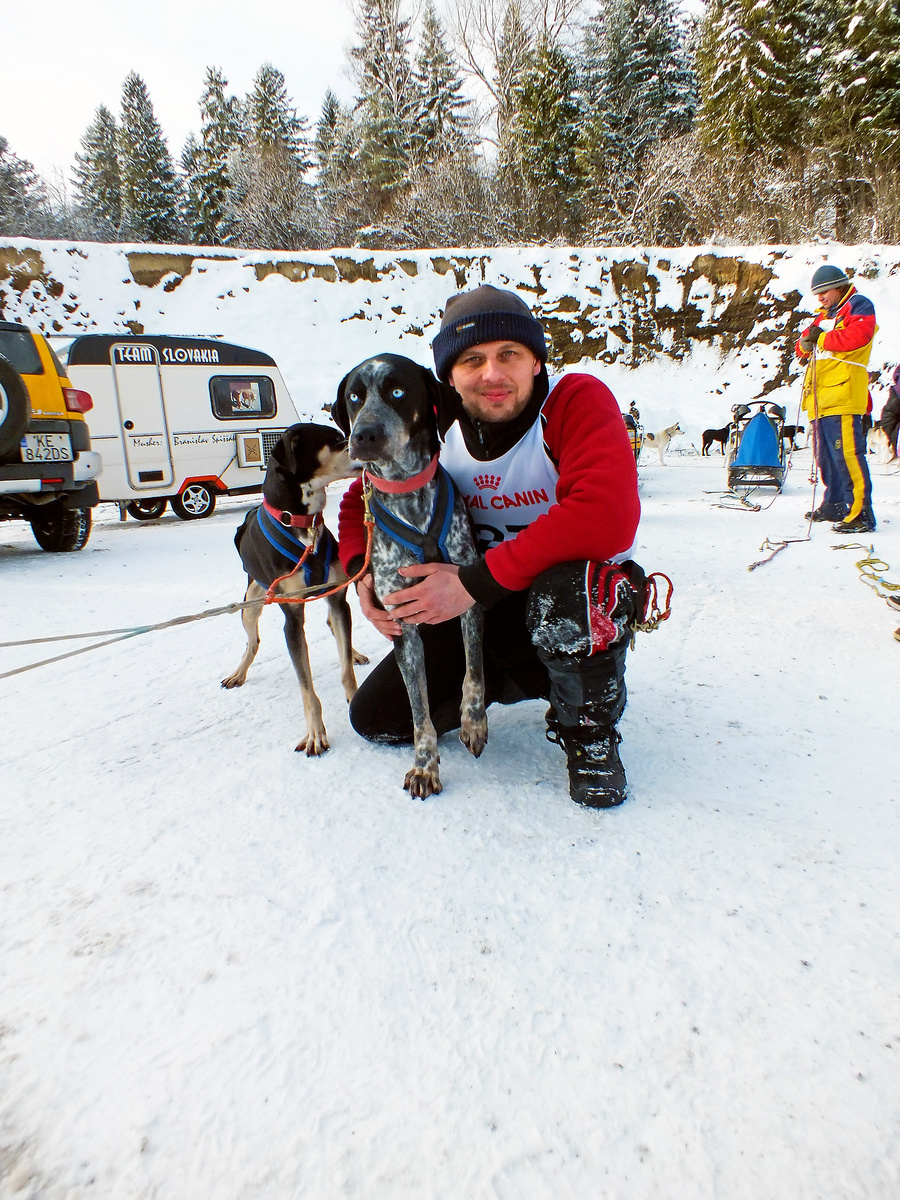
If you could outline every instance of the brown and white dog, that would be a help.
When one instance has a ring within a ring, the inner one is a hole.
[[[359,364],[341,382],[332,411],[333,420],[349,435],[349,451],[353,461],[364,463],[367,480],[373,489],[370,501],[375,519],[371,564],[376,597],[381,598],[417,582],[398,573],[400,567],[414,563],[447,562],[463,565],[478,560],[465,503],[438,461],[439,443],[435,410],[440,386],[430,372],[405,357],[383,353]],[[409,696],[414,728],[414,763],[403,782],[410,795],[422,798],[441,792],[437,735],[430,715],[422,640],[416,626],[405,622],[395,644],[395,655]],[[479,757],[488,739],[482,654],[483,610],[477,603],[460,617],[466,665],[462,694],[460,740],[475,757]]]
[[[657,450],[660,460],[661,465],[665,465],[664,456],[664,452],[667,447],[673,438],[684,433],[678,422],[657,433],[649,433],[645,434],[645,444]]]
[[[301,594],[307,589],[334,587],[347,579],[338,559],[336,542],[322,521],[327,484],[359,474],[350,461],[344,435],[332,427],[300,423],[289,427],[271,450],[263,488],[263,503],[248,514],[235,536],[235,543],[249,580],[244,601],[259,601],[242,609],[242,621],[248,644],[238,668],[221,682],[228,689],[242,686],[260,645],[259,621],[268,587],[276,580],[291,573],[311,543],[314,549],[295,573],[280,583],[275,594],[289,596]],[[294,603],[279,605],[283,612],[285,640],[300,686],[307,731],[295,748],[316,757],[330,749],[319,699],[314,689],[304,628],[305,604]],[[351,646],[351,614],[344,590],[327,597],[328,612],[327,621],[337,644],[343,688],[348,704],[357,690],[354,665],[369,662]]]
[[[867,453],[873,454],[876,458],[877,465],[888,465],[899,461],[889,438],[877,420],[868,432],[866,441]]]

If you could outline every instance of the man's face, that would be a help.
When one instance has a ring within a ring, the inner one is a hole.
[[[541,363],[530,349],[521,343],[512,341],[496,341],[471,346],[455,361],[449,377],[449,382],[459,394],[464,408],[471,417],[482,421],[496,423],[512,420],[524,410],[531,396],[535,377],[540,373]]]
[[[816,293],[816,297],[821,307],[829,309],[840,301],[847,289],[833,288],[828,289]]]

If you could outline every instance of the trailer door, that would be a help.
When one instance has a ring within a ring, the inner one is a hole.
[[[174,483],[174,468],[157,350],[152,345],[115,343],[111,348],[111,354],[120,426],[129,482],[132,489],[161,492]]]

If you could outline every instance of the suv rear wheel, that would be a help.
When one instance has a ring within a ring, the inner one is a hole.
[[[30,415],[30,403],[28,393],[22,378],[6,359],[0,356],[0,457],[5,457],[15,454],[17,458],[21,440],[27,429]]]
[[[32,531],[42,549],[55,552],[68,552],[80,550],[88,541],[92,525],[91,508],[64,509],[61,504],[50,504],[41,514],[30,519]]]

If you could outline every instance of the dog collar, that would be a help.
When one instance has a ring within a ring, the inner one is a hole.
[[[301,515],[293,514],[285,510],[276,509],[264,499],[262,503],[263,508],[281,525],[286,528],[314,528],[322,524],[324,519],[322,513],[308,514]]]
[[[418,490],[423,487],[434,478],[438,464],[438,456],[435,455],[427,467],[419,473],[403,481],[389,481],[365,472],[366,479],[375,490],[386,493],[397,494],[405,494]]]

